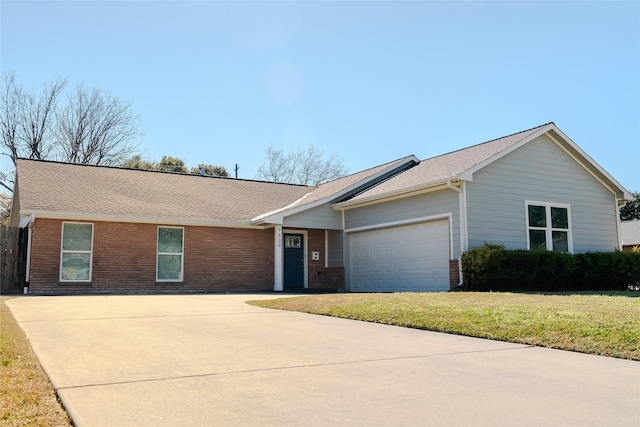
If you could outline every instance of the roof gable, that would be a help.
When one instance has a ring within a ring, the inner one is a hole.
[[[365,203],[371,203],[375,201],[413,192],[444,185],[452,181],[461,180],[472,181],[474,173],[542,135],[546,134],[568,154],[597,179],[602,184],[613,192],[621,199],[629,199],[631,194],[603,169],[552,123],[548,123],[534,128],[421,161],[419,165],[390,180],[359,195],[351,200],[334,205],[339,208]]]

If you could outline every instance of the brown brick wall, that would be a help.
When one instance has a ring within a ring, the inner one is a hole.
[[[59,283],[59,276],[62,221],[58,220],[38,218],[33,226],[30,274],[30,292],[40,294],[91,293],[137,293],[173,291],[198,292],[269,290],[273,288],[273,230],[238,229],[207,227],[184,227],[184,281],[176,283],[155,283],[157,225],[149,224],[105,222],[94,222],[93,266],[92,283]]]
[[[43,285],[47,289],[58,283],[59,274],[61,235],[61,221],[57,220],[41,219],[37,219],[33,226],[32,232],[31,245],[30,272],[30,283]]]
[[[340,290],[344,289],[344,267],[330,268],[325,268],[325,230],[308,229],[308,234],[308,288],[312,290]],[[320,252],[320,260],[316,261],[312,261],[312,252]]]
[[[455,260],[449,260],[449,267],[450,285],[450,289],[455,289],[457,286],[459,282],[460,276],[459,266],[459,262],[456,258]]]
[[[91,283],[77,283],[59,282],[61,232],[63,220],[37,218],[33,227],[31,257],[29,291],[35,294],[123,293],[254,291],[272,290],[274,278],[273,229],[245,229],[184,226],[184,282],[156,282],[157,224],[107,222],[93,221],[94,229],[92,279]],[[324,230],[308,230],[308,257],[309,289],[320,290],[335,290],[344,289],[344,268],[325,268]],[[314,251],[320,252],[320,261],[312,261],[311,256]]]

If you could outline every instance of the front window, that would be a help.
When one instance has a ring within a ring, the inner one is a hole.
[[[183,239],[184,229],[179,227],[158,227],[157,256],[157,281],[183,281]]]
[[[526,202],[527,216],[528,249],[543,249],[562,252],[572,252],[572,248],[570,224],[570,211],[568,205],[562,205],[537,202]]]
[[[91,281],[91,276],[92,252],[93,230],[93,224],[89,223],[78,223],[64,222],[62,232],[61,257],[60,281]]]

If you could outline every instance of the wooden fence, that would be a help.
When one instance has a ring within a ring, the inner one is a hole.
[[[28,229],[15,227],[0,227],[0,294],[11,294],[22,293],[25,285],[28,236]]]

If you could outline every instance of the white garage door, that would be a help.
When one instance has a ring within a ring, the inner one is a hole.
[[[449,289],[449,230],[448,219],[354,233],[349,234],[349,290],[356,292],[436,291],[445,291]]]

